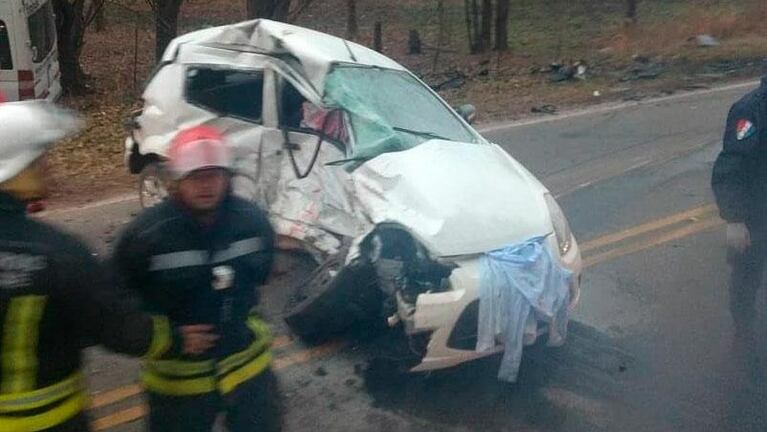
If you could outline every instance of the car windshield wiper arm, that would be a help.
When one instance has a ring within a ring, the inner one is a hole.
[[[409,133],[414,135],[421,136],[429,138],[444,140],[448,141],[452,141],[452,140],[432,132],[426,131],[422,131],[405,128],[399,127],[392,127],[392,129],[396,131],[401,132]]]
[[[393,130],[434,139],[438,139],[442,140],[453,141],[435,133],[426,131],[422,131],[399,127],[392,127]],[[363,155],[354,157],[325,163],[326,166],[330,166],[341,165],[346,163],[353,162],[365,161],[373,158],[378,155]],[[380,153],[387,153],[387,151],[383,151]]]
[[[344,159],[337,160],[325,163],[324,165],[329,166],[333,166],[342,165],[347,163],[354,162],[366,161],[373,158],[374,156],[367,155],[365,156],[360,156]]]

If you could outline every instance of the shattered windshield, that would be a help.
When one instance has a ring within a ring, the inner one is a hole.
[[[348,112],[355,141],[351,157],[355,159],[368,159],[384,153],[406,150],[433,139],[439,139],[472,143],[479,142],[479,137],[468,128],[427,88],[407,72],[376,68],[365,68],[349,66],[338,66],[328,76],[325,86],[324,104],[340,107]]]

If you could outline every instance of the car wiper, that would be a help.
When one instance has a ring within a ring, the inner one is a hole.
[[[329,166],[334,166],[343,165],[347,163],[353,162],[357,162],[366,161],[373,158],[375,156],[371,156],[370,155],[366,156],[359,156],[345,159],[337,160],[325,163],[324,165]]]
[[[399,132],[403,132],[434,139],[446,140],[447,141],[452,141],[452,140],[432,132],[415,130],[406,128],[398,127],[392,127],[392,129]]]

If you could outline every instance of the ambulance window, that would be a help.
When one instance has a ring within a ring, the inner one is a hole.
[[[263,88],[263,71],[205,68],[192,68],[187,72],[186,87],[186,98],[189,103],[223,116],[237,117],[249,121],[260,123],[262,114]]]
[[[12,60],[10,43],[9,39],[8,30],[6,25],[4,21],[0,20],[0,69],[4,70],[8,70],[13,69],[13,64]]]

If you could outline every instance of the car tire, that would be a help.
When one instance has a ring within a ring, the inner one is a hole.
[[[168,194],[167,188],[163,179],[161,170],[158,163],[153,162],[144,166],[139,176],[138,184],[139,192],[139,199],[142,208],[148,208],[158,204],[163,201]]]
[[[374,324],[383,321],[381,314],[383,295],[378,289],[373,271],[367,266],[357,265],[343,266],[345,254],[341,253],[329,259],[310,274],[308,278],[297,285],[293,291],[293,299],[285,306],[284,319],[292,332],[303,339],[315,342],[326,340],[332,336],[347,332],[353,326],[359,330],[370,326],[356,324]]]

